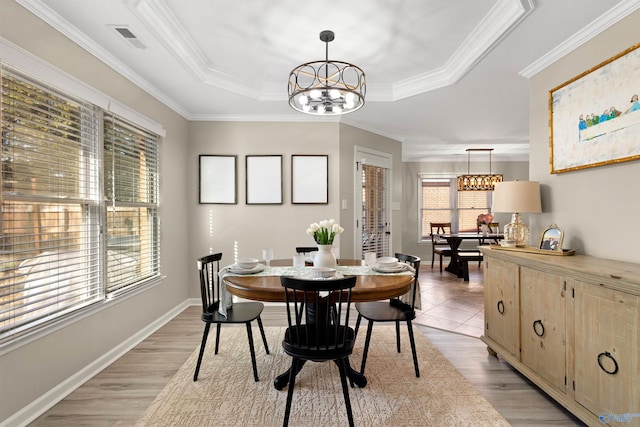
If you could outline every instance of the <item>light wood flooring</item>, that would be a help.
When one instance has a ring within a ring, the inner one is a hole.
[[[482,274],[477,265],[470,268],[471,281],[465,283],[445,272],[440,274],[437,264],[433,270],[426,261],[420,272],[422,308],[417,320],[421,325],[417,328],[427,336],[478,391],[514,426],[578,426],[583,424],[505,363],[487,353],[485,345],[477,337],[481,335],[483,326]],[[199,307],[190,307],[121,358],[86,383],[33,422],[30,426],[132,426],[189,356],[199,345],[203,328]],[[283,326],[285,320],[280,306],[267,306],[262,316],[265,326]],[[437,420],[425,420],[425,425],[437,425]]]

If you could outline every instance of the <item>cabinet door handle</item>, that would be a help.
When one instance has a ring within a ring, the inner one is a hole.
[[[534,332],[538,337],[542,337],[544,335],[545,331],[544,325],[543,324],[541,320],[537,320],[533,322],[533,328]],[[540,333],[539,331],[540,329]]]
[[[497,309],[499,313],[499,314],[504,315],[505,311],[505,308],[504,303],[501,299],[497,304]]]
[[[616,374],[618,371],[618,364],[617,362],[609,352],[606,351],[599,354],[597,359],[599,367],[606,373],[612,375]],[[614,366],[612,371],[606,370],[602,363],[602,358],[608,358],[612,361]]]

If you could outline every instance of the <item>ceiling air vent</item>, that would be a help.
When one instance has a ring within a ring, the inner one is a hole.
[[[126,26],[110,26],[122,37],[132,46],[138,49],[146,49],[146,45]]]

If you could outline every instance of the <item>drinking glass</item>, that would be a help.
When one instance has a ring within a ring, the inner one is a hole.
[[[267,267],[270,267],[270,262],[274,257],[274,253],[272,248],[264,248],[262,251],[263,259],[266,261]]]
[[[306,258],[304,254],[297,254],[293,256],[293,266],[297,273],[299,275],[304,268],[305,266],[305,258]]]
[[[374,266],[376,262],[377,257],[375,252],[366,252],[364,255],[364,260],[366,265],[370,267]]]

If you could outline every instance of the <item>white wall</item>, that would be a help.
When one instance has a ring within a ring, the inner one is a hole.
[[[147,94],[12,1],[2,0],[0,18],[0,36],[72,75],[162,125],[168,133],[162,143],[162,235],[163,273],[166,277],[161,284],[129,298],[102,304],[99,311],[89,310],[85,317],[21,346],[0,351],[0,423],[33,402],[45,403],[52,395],[44,396],[47,392],[57,393],[54,387],[78,380],[76,375],[125,342],[187,299],[187,285],[184,280],[188,267],[194,267],[188,258],[187,222],[187,182],[183,167],[187,164],[185,147],[188,123]],[[38,408],[30,407],[32,412]]]
[[[637,226],[640,209],[640,201],[636,187],[640,173],[640,161],[634,161],[610,165],[559,174],[550,174],[549,159],[549,125],[548,96],[550,90],[586,71],[637,43],[640,23],[640,12],[635,12],[601,34],[531,78],[530,103],[530,179],[541,182],[543,215],[530,215],[532,232],[539,233],[553,222],[565,232],[563,248],[574,248],[579,253],[611,259],[640,263],[640,240]],[[640,88],[629,87],[629,97],[640,92]]]

